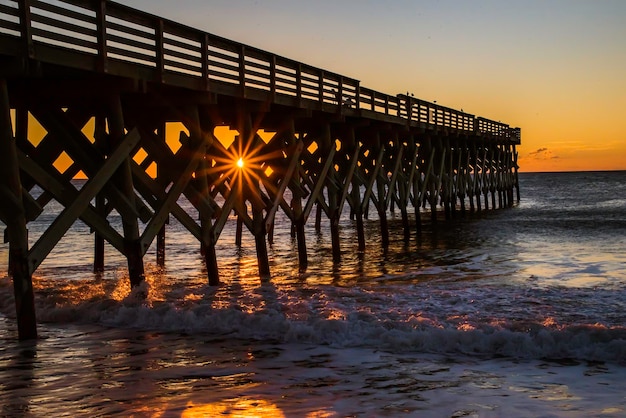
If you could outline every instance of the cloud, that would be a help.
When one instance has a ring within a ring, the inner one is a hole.
[[[540,148],[536,150],[531,152],[526,155],[530,158],[538,160],[542,160],[557,159],[560,157],[556,155],[553,155],[551,151],[547,148]]]

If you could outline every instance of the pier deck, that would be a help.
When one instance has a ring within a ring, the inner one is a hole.
[[[363,87],[358,80],[296,61],[105,0],[19,0],[0,3],[0,219],[7,227],[5,238],[10,247],[9,268],[14,281],[19,339],[36,338],[32,274],[78,218],[94,230],[94,271],[104,270],[103,247],[106,242],[126,256],[131,284],[138,285],[144,280],[143,256],[156,239],[158,263],[164,263],[165,227],[172,215],[200,242],[210,284],[219,284],[219,270],[214,248],[229,218],[236,214],[239,240],[243,226],[254,236],[260,276],[270,276],[267,248],[277,211],[283,211],[293,224],[301,270],[308,268],[304,227],[314,209],[330,220],[333,258],[340,261],[339,220],[344,212],[356,221],[359,251],[366,247],[362,223],[372,205],[379,216],[382,246],[388,245],[387,212],[391,207],[401,212],[406,240],[420,230],[422,210],[428,207],[434,220],[440,208],[447,219],[461,212],[507,207],[519,198],[516,146],[520,144],[520,129],[403,94],[389,95]],[[65,208],[33,246],[28,246],[27,227],[53,199]],[[215,130],[225,126],[238,133],[231,143],[218,140]],[[107,218],[114,210],[122,216],[123,232],[112,227]],[[174,144],[169,138],[173,122],[186,129]],[[187,198],[198,214],[187,213],[178,202]],[[79,189],[70,181],[79,174],[89,180]],[[43,128],[44,134],[35,133],[34,124]],[[410,222],[409,211],[415,211],[414,226]]]

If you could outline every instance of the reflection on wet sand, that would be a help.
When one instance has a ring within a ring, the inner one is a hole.
[[[497,415],[518,416],[529,412],[528,400],[543,412],[581,416],[582,411],[589,412],[588,404],[598,405],[596,396],[605,396],[607,400],[619,398],[621,379],[620,367],[597,363],[551,363],[539,361],[515,362],[483,362],[479,359],[390,353],[375,350],[294,344],[263,344],[252,341],[208,338],[199,336],[154,333],[136,330],[97,330],[82,326],[70,326],[63,338],[45,334],[36,344],[20,345],[2,334],[3,351],[0,360],[1,403],[3,416],[45,416],[51,411],[66,416],[118,416],[191,417],[214,416],[237,417],[334,417],[340,411],[351,416],[361,416],[377,410],[376,416],[412,415],[417,416],[485,416]],[[626,405],[608,402],[597,412],[611,417],[626,412]],[[602,394],[590,395],[598,384],[604,388]]]

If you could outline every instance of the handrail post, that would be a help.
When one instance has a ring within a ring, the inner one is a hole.
[[[240,85],[241,97],[245,98],[246,96],[245,79],[245,45],[242,44],[240,47],[239,56],[239,81]]]
[[[156,56],[155,59],[158,82],[163,83],[164,81],[164,70],[165,72],[164,63],[164,24],[163,19],[158,19],[156,23],[155,30],[155,52]]]
[[[355,88],[355,97],[356,107],[355,107],[357,110],[360,109],[360,81],[357,81]]]
[[[270,65],[270,83],[271,101],[275,103],[276,95],[276,55],[271,54]]]
[[[106,34],[106,0],[98,0],[95,9],[96,14],[97,36],[98,53],[97,66],[97,71],[107,73],[108,71],[108,61],[107,57],[108,53],[107,49]]]
[[[301,105],[302,91],[302,67],[301,63],[298,62],[296,66],[296,95],[298,103],[298,107],[299,106]]]
[[[209,41],[209,35],[206,33],[204,33],[201,43],[202,52],[201,56],[202,68],[202,73],[203,81],[202,85],[205,90],[209,90],[209,55],[208,51]]]
[[[324,72],[323,70],[319,70],[318,77],[318,99],[321,105],[325,104],[324,103]]]
[[[21,33],[24,43],[25,51],[25,55],[27,58],[34,59],[35,57],[35,50],[33,42],[32,33],[31,17],[30,8],[30,0],[22,0],[18,2]]]
[[[339,107],[338,108],[338,112],[341,113],[343,112],[343,78],[341,75],[338,80],[338,84],[337,101]]]

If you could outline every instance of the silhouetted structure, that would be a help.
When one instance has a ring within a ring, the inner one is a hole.
[[[386,214],[390,207],[401,211],[406,239],[410,236],[409,210],[415,210],[415,228],[420,231],[420,208],[429,205],[434,219],[440,205],[447,218],[460,211],[502,207],[512,204],[515,188],[519,199],[516,146],[520,143],[520,129],[401,94],[392,96],[364,88],[355,80],[104,0],[61,0],[57,2],[25,0],[0,3],[0,172],[1,220],[6,223],[20,339],[37,337],[31,275],[77,218],[83,220],[95,233],[95,271],[104,269],[104,240],[126,256],[132,286],[144,280],[143,256],[156,237],[158,261],[164,263],[164,228],[169,216],[174,216],[201,244],[211,285],[219,282],[215,245],[232,211],[238,216],[238,241],[244,224],[255,238],[260,276],[270,275],[266,245],[277,211],[282,209],[293,223],[301,269],[307,268],[307,254],[304,227],[314,206],[329,218],[334,259],[340,259],[338,223],[346,202],[356,223],[359,251],[365,248],[363,221],[371,204],[379,215],[383,247],[389,243]],[[30,249],[26,227],[52,199],[66,207]],[[188,131],[175,148],[165,141],[167,122],[181,122]],[[228,148],[214,137],[214,127],[226,125],[240,133]],[[123,218],[123,234],[111,227],[106,217],[115,209]],[[199,222],[182,209],[177,201],[184,195],[198,211]],[[28,129],[31,116],[47,131],[38,141]],[[69,181],[82,171],[90,180],[79,190]],[[66,169],[58,166],[62,155],[72,163]],[[257,133],[261,130],[275,134],[267,141]],[[31,194],[36,185],[44,192],[36,197]],[[240,156],[246,160],[243,169],[235,164]]]

